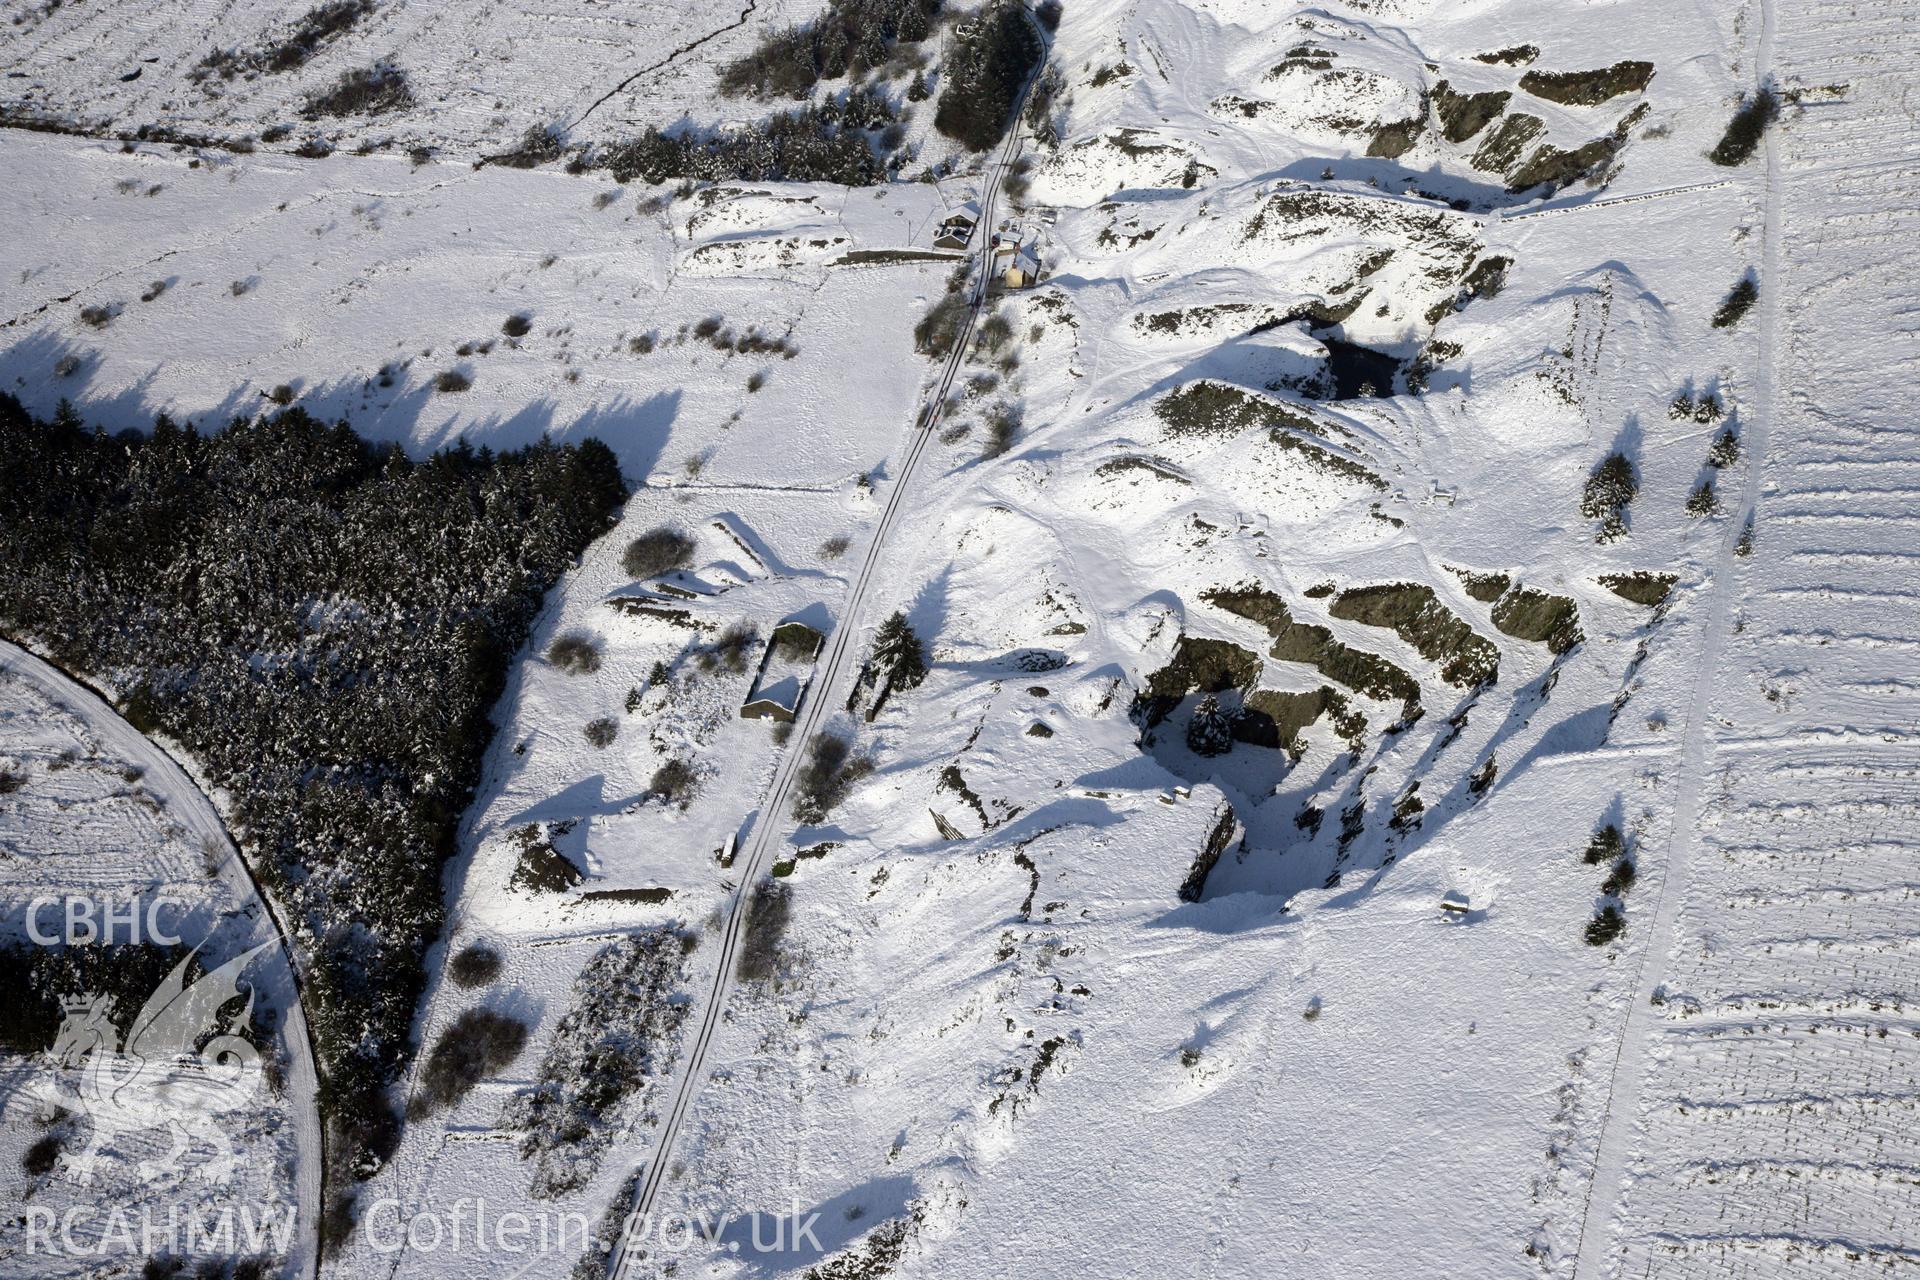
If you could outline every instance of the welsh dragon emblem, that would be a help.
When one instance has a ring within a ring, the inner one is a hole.
[[[66,1109],[89,1122],[87,1148],[61,1156],[61,1170],[83,1185],[90,1185],[102,1152],[120,1136],[160,1128],[169,1132],[172,1147],[161,1159],[140,1161],[136,1171],[143,1180],[182,1176],[185,1158],[197,1146],[212,1148],[213,1155],[188,1171],[219,1187],[228,1184],[240,1160],[215,1117],[249,1105],[260,1095],[263,1079],[260,1051],[236,1032],[249,1025],[254,1001],[250,987],[244,1008],[223,1020],[220,1009],[240,996],[237,978],[270,941],[233,958],[189,985],[186,979],[193,954],[182,960],[147,1001],[121,1037],[111,1019],[111,997],[86,995],[62,999],[64,1019],[49,1053],[55,1078],[38,1091],[39,1101]]]

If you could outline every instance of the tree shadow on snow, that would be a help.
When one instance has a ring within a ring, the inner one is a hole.
[[[504,452],[547,439],[562,445],[597,437],[614,452],[629,483],[642,483],[658,463],[683,399],[678,388],[636,399],[624,394],[566,417],[552,398],[536,399],[513,409],[476,414],[467,413],[460,394],[438,393],[430,375],[391,365],[385,373],[312,384],[290,380],[291,402],[324,423],[345,420],[364,439],[401,444],[415,459],[463,440]],[[108,394],[93,391],[113,357],[44,325],[0,351],[0,384],[38,417],[50,417],[61,399],[71,401],[83,421],[113,434],[128,428],[146,432],[166,406],[153,401],[154,370],[148,370],[126,387]],[[271,388],[245,382],[224,392],[210,407],[174,416],[207,432],[221,429],[234,419],[278,411]]]
[[[770,1276],[809,1266],[852,1245],[859,1237],[891,1219],[906,1214],[918,1188],[911,1176],[897,1175],[872,1179],[810,1206],[790,1205],[787,1212],[729,1210],[712,1239],[744,1265],[744,1275]]]

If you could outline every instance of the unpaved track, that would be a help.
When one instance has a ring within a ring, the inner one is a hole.
[[[1768,128],[1758,169],[1748,179],[1760,182],[1763,234],[1753,398],[1741,444],[1749,459],[1745,483],[1715,553],[1706,587],[1712,593],[1680,757],[1671,834],[1622,1032],[1611,1067],[1598,1147],[1580,1228],[1573,1276],[1597,1280],[1618,1270],[1625,1231],[1624,1202],[1648,1139],[1642,1119],[1660,1031],[1666,1020],[1657,995],[1670,976],[1693,859],[1714,852],[1701,846],[1708,792],[1721,744],[1715,737],[1723,726],[1713,715],[1716,693],[1731,666],[1725,659],[1744,594],[1733,550],[1759,500],[1776,410],[1774,376],[1778,296],[1783,286],[1779,260],[1781,205],[1780,121]],[[1757,83],[1772,82],[1776,0],[1763,0],[1755,70]],[[1789,739],[1761,737],[1757,744],[1780,749]]]

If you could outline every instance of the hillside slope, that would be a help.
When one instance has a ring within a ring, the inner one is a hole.
[[[676,1102],[687,1105],[646,1233],[683,1214],[717,1225],[684,1238],[646,1235],[636,1265],[711,1276],[971,1276],[998,1265],[1037,1275],[1380,1276],[1827,1275],[1912,1261],[1913,934],[1904,922],[1912,760],[1907,450],[1893,399],[1914,361],[1898,284],[1920,147],[1899,87],[1920,33],[1900,6],[1614,4],[1070,0],[1012,197],[1042,280],[995,296],[929,439],[917,437],[938,368],[913,329],[960,285],[932,231],[988,174],[861,188],[769,182],[618,188],[605,175],[408,164],[394,156],[211,155],[6,133],[21,271],[1,282],[0,372],[42,413],[64,394],[108,426],[141,412],[217,419],[276,392],[409,447],[600,435],[636,489],[619,525],[558,588],[496,714],[500,729],[448,883],[450,925],[419,1025],[426,1045],[477,1006],[525,1020],[526,1050],[454,1105],[419,1115],[366,1194],[430,1212],[461,1198],[591,1220],[609,1244]],[[515,102],[512,125],[583,109],[633,58],[578,55],[569,22],[488,8],[471,56],[376,22],[324,57],[396,56],[445,93],[392,127],[464,159],[499,136],[459,95]],[[763,3],[617,108],[621,126],[750,110],[715,96],[717,69],[770,23],[811,14]],[[815,743],[741,709],[771,688],[808,700],[857,763],[805,813],[769,803],[780,769]],[[775,840],[774,879],[700,1072],[687,1067],[751,840]],[[927,645],[917,688],[824,682],[802,625],[863,655],[896,610]],[[527,1261],[355,1241],[339,1273],[507,1277]],[[69,5],[0,44],[71,109],[85,94],[45,53],[92,21]],[[114,109],[257,130],[281,90],[249,84],[216,109],[114,97]],[[742,15],[708,4],[592,14],[660,26],[658,54]],[[1743,164],[1710,159],[1736,109],[1763,84],[1783,111]],[[604,1276],[605,1252],[574,1238],[540,1273]],[[601,1050],[639,1065],[608,1100],[582,1096]],[[448,962],[476,942],[503,959],[497,977],[471,985]],[[688,540],[671,564],[625,553],[659,528]],[[591,671],[550,657],[567,635],[594,647]],[[848,591],[872,547],[875,585],[854,617]]]

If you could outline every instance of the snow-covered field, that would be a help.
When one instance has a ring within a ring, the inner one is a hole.
[[[191,167],[188,156],[11,134],[21,221],[6,309],[12,322],[0,378],[40,413],[64,395],[119,423],[164,411],[210,424],[271,407],[265,396],[285,384],[316,417],[347,417],[360,432],[430,450],[460,437],[500,447],[597,435],[615,449],[631,482],[742,482],[779,489],[846,485],[884,451],[865,415],[897,421],[915,393],[909,327],[951,263],[840,263],[855,250],[901,249],[923,239],[952,194],[917,185],[868,190],[735,188],[652,215],[636,208],[646,193],[549,172],[411,166],[397,158],[236,157]],[[731,334],[787,338],[799,353],[720,351],[690,329],[712,316]],[[815,348],[872,316],[892,317],[851,362]],[[72,317],[96,297],[121,311],[97,331]],[[471,382],[463,392],[436,392],[434,379],[451,370]],[[502,333],[512,316],[528,319],[524,337]],[[847,405],[846,415],[808,411],[820,405]],[[84,257],[69,251],[76,236],[91,246]]]
[[[744,183],[680,195],[583,176],[356,156],[227,155],[7,132],[0,380],[42,414],[64,396],[107,429],[260,412],[274,392],[412,449],[600,436],[637,489],[618,526],[561,586],[512,677],[448,889],[452,920],[419,1022],[423,1046],[478,1006],[534,1028],[518,1058],[450,1109],[418,1118],[364,1195],[433,1218],[462,1202],[597,1225],[651,1160],[664,1161],[654,1210],[727,1226],[630,1250],[630,1274],[970,1276],[1010,1269],[1057,1276],[1798,1276],[1898,1272],[1916,1260],[1914,822],[1913,453],[1899,415],[1915,367],[1909,281],[1920,136],[1904,102],[1920,24],[1910,6],[1386,1],[1294,8],[1245,0],[1070,0],[1053,51],[1067,85],[1060,145],[1030,144],[1025,203],[1047,279],[989,303],[1006,328],[969,350],[930,440],[914,424],[938,372],[911,337],[957,262],[901,256],[992,174],[864,189]],[[712,68],[799,7],[697,4],[433,15],[395,0],[301,75],[393,53],[438,96],[389,131],[473,155],[532,122],[576,115],[625,75],[712,30],[723,32],[603,109],[627,125],[719,113]],[[805,702],[875,767],[822,822],[796,827],[779,789],[806,735],[739,714],[775,626],[800,620],[860,654],[895,609],[929,642],[930,676],[866,719],[848,681],[814,680]],[[74,3],[19,23],[1,45],[49,104],[255,130],[296,91],[262,76],[215,103],[152,82],[198,59],[204,16],[174,20],[139,81],[115,81],[134,27]],[[526,1098],[598,1032],[643,1067],[641,1084],[599,1111],[562,1186],[524,1145]],[[339,1275],[563,1276],[588,1249],[578,1230],[543,1254],[349,1243]],[[720,981],[752,836],[770,834],[793,914],[771,975]],[[1706,159],[1742,94],[1767,81],[1790,99],[1756,155],[1731,169]],[[1424,394],[1326,398],[1377,366],[1327,366],[1329,336],[1420,365]],[[1624,536],[1598,542],[1582,486],[1615,449],[1638,475]],[[666,524],[694,539],[683,571],[637,579],[621,562],[630,538]],[[1259,713],[1227,754],[1188,747],[1207,694]],[[598,641],[599,669],[576,676],[540,656],[569,631]],[[497,978],[462,986],[443,967],[476,941],[505,958]],[[610,944],[687,945],[610,984]],[[1606,823],[1623,832],[1632,874],[1581,857]],[[1710,321],[1748,272],[1761,299],[1736,325]],[[1611,904],[1625,932],[1590,946],[1587,928]],[[538,887],[528,866],[571,868],[572,886]],[[587,26],[645,28],[639,53]]]

